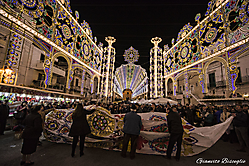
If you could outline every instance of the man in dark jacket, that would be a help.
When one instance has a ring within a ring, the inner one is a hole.
[[[186,107],[186,113],[185,111],[186,115],[186,120],[192,125],[194,125],[194,121],[193,110],[188,107]]]
[[[179,161],[180,157],[181,150],[182,138],[183,134],[183,130],[181,118],[177,111],[177,108],[175,107],[173,107],[172,111],[170,111],[167,117],[168,127],[170,135],[170,138],[167,150],[167,155],[165,156],[167,159],[171,159],[171,155],[175,142],[177,142],[177,149],[176,156],[176,160]]]
[[[139,136],[142,125],[141,116],[137,115],[136,110],[136,106],[134,105],[132,105],[131,110],[131,112],[127,113],[124,118],[124,126],[123,130],[124,134],[123,145],[121,156],[124,157],[126,157],[126,154],[129,140],[131,139],[131,147],[130,158],[133,159],[135,158],[136,149],[138,136]]]
[[[245,146],[247,149],[249,154],[249,148],[248,131],[248,117],[246,113],[244,111],[243,113],[242,107],[241,105],[237,105],[236,108],[237,113],[232,113],[232,117],[233,115],[234,117],[233,123],[235,127],[235,131],[240,145],[241,147],[238,151],[242,152],[246,152]]]
[[[4,133],[6,125],[7,119],[9,115],[9,110],[8,101],[7,99],[3,105],[2,101],[0,101],[0,135],[4,135]]]

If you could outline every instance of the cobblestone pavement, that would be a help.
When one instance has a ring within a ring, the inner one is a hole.
[[[199,165],[195,163],[199,158],[215,160],[213,159],[221,160],[225,158],[236,160],[241,159],[247,161],[243,164],[239,164],[237,165],[245,166],[249,165],[249,157],[247,153],[243,152],[237,152],[236,149],[239,149],[239,144],[237,143],[232,144],[228,142],[224,142],[220,139],[214,146],[202,153],[198,155],[191,157],[181,157],[181,160],[178,162],[173,159],[169,160],[165,159],[161,156],[152,155],[136,154],[136,158],[132,160],[128,157],[123,159],[120,155],[120,152],[100,149],[94,148],[85,148],[84,152],[85,156],[79,157],[79,153],[76,153],[76,157],[72,158],[70,155],[71,151],[71,145],[65,144],[60,144],[52,143],[47,141],[43,141],[43,145],[37,148],[37,151],[32,155],[31,160],[35,162],[34,166],[81,166],[79,165],[88,166],[153,166],[157,166],[161,165],[166,166],[190,166]],[[14,131],[6,131],[5,134],[0,136],[0,166],[16,166],[20,165],[22,140],[14,139]],[[200,164],[205,166],[212,165],[224,165],[228,166],[237,164],[204,164],[204,163]]]

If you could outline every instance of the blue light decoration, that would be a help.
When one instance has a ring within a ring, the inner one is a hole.
[[[84,69],[82,75],[81,89],[81,94],[82,96],[84,91],[84,87],[85,75],[86,71]]]
[[[45,67],[45,71],[46,75],[45,84],[47,87],[49,78],[50,77],[49,72],[49,68],[47,67]]]
[[[201,74],[199,76],[199,82],[202,88],[202,93],[205,93],[204,78],[204,76],[205,75]]]
[[[79,12],[77,11],[75,11],[75,16],[77,21],[79,18]]]
[[[231,79],[232,92],[234,95],[237,89],[236,85],[235,85],[237,77],[238,77],[238,72],[240,71],[238,71],[236,66],[233,65],[230,67]]]
[[[196,22],[200,22],[199,21],[201,17],[201,14],[199,12],[197,15],[196,13],[195,20]]]
[[[185,86],[186,96],[188,99],[189,95],[188,82],[188,75],[186,71],[185,76]]]
[[[233,94],[234,94],[237,88],[236,89],[235,82],[237,78],[237,74],[236,73],[232,73],[234,74],[231,74],[232,88]]]

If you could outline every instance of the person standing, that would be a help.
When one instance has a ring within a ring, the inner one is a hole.
[[[23,123],[24,119],[25,119],[27,114],[28,114],[27,109],[27,102],[26,101],[22,102],[22,104],[17,108],[17,112],[14,116],[14,117],[17,121],[18,126],[19,125]]]
[[[69,134],[69,136],[73,137],[72,150],[71,156],[74,157],[75,155],[75,150],[78,142],[79,136],[80,138],[80,157],[85,154],[84,153],[83,150],[84,150],[85,136],[90,133],[91,133],[90,127],[87,121],[86,115],[88,114],[92,114],[95,110],[89,111],[83,108],[83,104],[77,104],[76,108],[72,116],[73,121]]]
[[[130,158],[133,159],[135,158],[136,149],[137,145],[137,140],[141,130],[142,126],[141,116],[139,116],[136,112],[136,107],[137,106],[133,105],[131,107],[131,112],[126,113],[126,114],[123,120],[124,122],[124,126],[123,131],[124,133],[123,146],[121,154],[121,156],[125,158],[126,156],[127,149],[130,138],[131,140],[131,147]]]
[[[33,154],[36,150],[39,139],[40,135],[41,137],[42,127],[42,120],[41,115],[37,112],[40,110],[40,106],[36,106],[31,109],[31,113],[28,115],[26,117],[23,122],[23,124],[25,127],[23,131],[22,137],[23,139],[23,143],[21,151],[22,155],[23,154],[21,163],[20,164],[25,166],[34,164],[34,162],[31,162],[30,159],[31,154]]]
[[[206,114],[204,116],[204,126],[212,126],[213,124],[214,118],[213,111],[212,110],[208,110]]]
[[[177,148],[176,157],[175,157],[178,162],[180,159],[181,148],[183,132],[183,128],[181,118],[177,111],[177,108],[175,107],[173,107],[172,111],[170,111],[167,117],[168,127],[170,135],[170,138],[167,150],[167,153],[165,157],[167,159],[171,159],[171,155],[175,142],[177,142]]]
[[[220,120],[221,122],[225,122],[230,116],[230,112],[227,112],[229,111],[225,108],[224,107],[223,111],[220,116]]]
[[[9,116],[9,111],[8,100],[6,100],[4,104],[0,102],[0,135],[4,135],[4,133],[6,125],[7,120]]]
[[[186,112],[185,110],[186,116],[186,120],[192,125],[194,125],[194,119],[192,110],[187,106],[186,107]]]
[[[241,105],[237,105],[236,108],[237,113],[232,113],[232,116],[234,116],[233,122],[235,129],[236,134],[241,148],[236,151],[242,152],[246,152],[246,149],[244,148],[247,148],[249,154],[249,147],[248,130],[248,117],[246,113],[244,111],[243,113],[242,107]]]

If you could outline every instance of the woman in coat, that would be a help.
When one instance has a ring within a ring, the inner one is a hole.
[[[72,116],[73,121],[69,134],[69,136],[73,137],[72,151],[71,156],[74,157],[75,155],[75,151],[79,137],[80,137],[80,156],[84,155],[83,148],[84,150],[85,136],[91,132],[89,125],[87,121],[86,116],[87,114],[91,114],[96,110],[88,111],[84,109],[82,104],[78,104]]]
[[[22,160],[20,164],[23,165],[31,165],[35,163],[33,162],[31,162],[30,159],[31,154],[35,152],[39,139],[40,135],[41,137],[42,127],[42,120],[41,115],[37,112],[40,110],[40,106],[36,106],[31,109],[31,113],[28,115],[26,117],[23,122],[23,124],[25,127],[22,134],[23,142],[21,153],[23,154]]]

